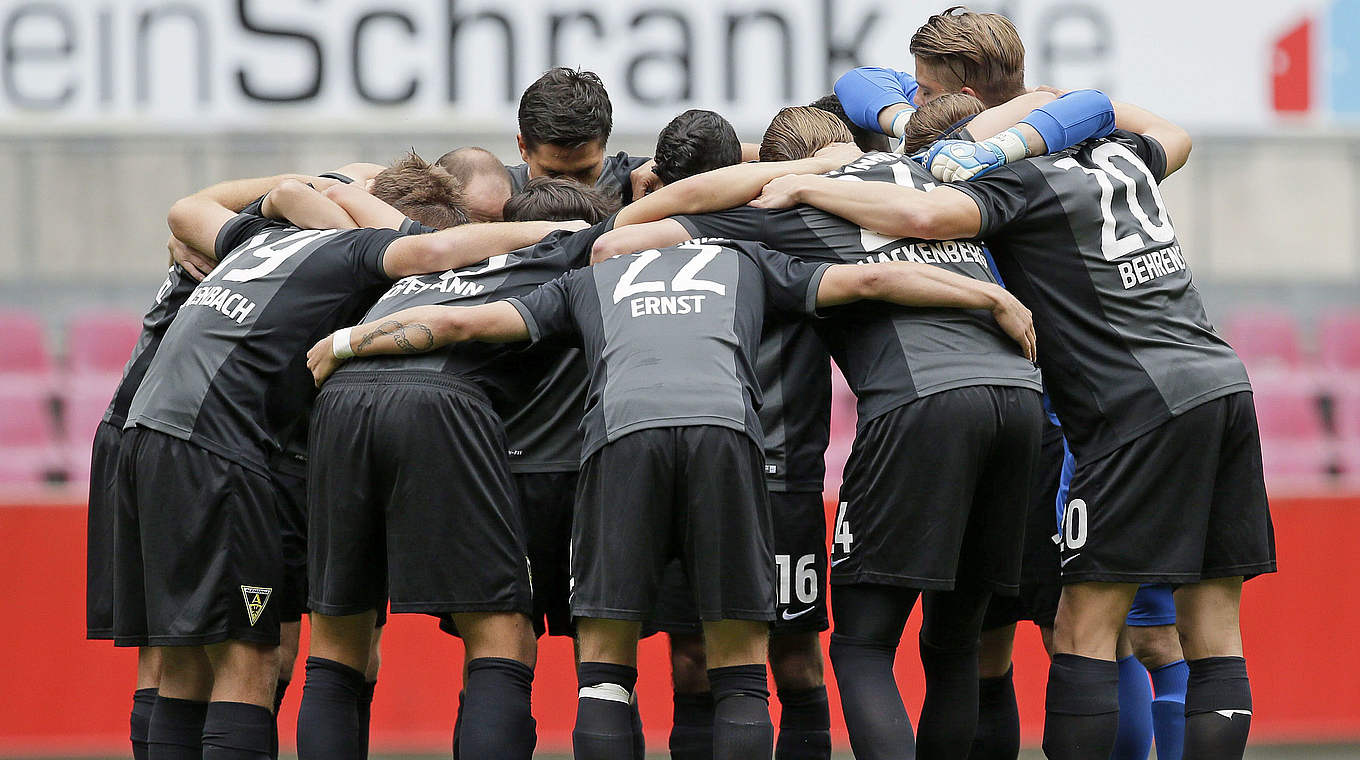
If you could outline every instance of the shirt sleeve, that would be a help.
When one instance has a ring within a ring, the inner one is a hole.
[[[766,210],[748,206],[743,206],[724,211],[704,214],[673,216],[693,237],[720,237],[735,240],[764,241],[765,221],[770,213]]]
[[[1109,135],[1110,139],[1131,149],[1144,163],[1159,183],[1166,177],[1167,161],[1165,150],[1155,138],[1125,130],[1116,130]]]
[[[807,262],[778,252],[757,244],[743,243],[740,248],[761,267],[764,280],[768,310],[814,315],[816,311],[817,295],[821,280],[832,264],[828,262]]]
[[[430,227],[409,218],[404,218],[398,230],[401,234],[426,234],[438,231],[436,228]]]
[[[387,248],[392,242],[405,236],[400,231],[385,229],[359,229],[340,233],[347,237],[345,252],[347,262],[354,277],[361,283],[374,285],[392,282],[393,278],[386,273],[383,264],[383,259]]]
[[[981,214],[981,228],[979,236],[985,238],[997,233],[1024,216],[1028,210],[1028,202],[1023,180],[1013,167],[1006,166],[968,182],[949,183],[948,187],[963,193],[971,198],[977,205]]]
[[[570,307],[570,287],[572,279],[579,274],[576,272],[569,272],[523,296],[506,299],[520,313],[526,324],[532,342],[537,342],[557,334],[576,331]]]
[[[914,106],[914,97],[919,87],[911,74],[881,67],[860,67],[851,70],[840,77],[834,85],[834,91],[847,115],[857,126],[876,133],[883,133],[877,116],[883,108],[900,103]]]
[[[259,233],[271,229],[287,227],[288,223],[267,218],[262,215],[262,203],[266,196],[262,195],[222,226],[218,233],[214,246],[216,258],[221,261],[232,251]]]

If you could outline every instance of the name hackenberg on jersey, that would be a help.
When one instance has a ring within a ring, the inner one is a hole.
[[[468,342],[427,354],[357,357],[347,362],[336,372],[437,372],[455,375],[482,388],[505,423],[512,467],[517,471],[575,471],[579,466],[581,442],[580,426],[586,398],[586,370],[580,350],[571,345],[551,342],[532,346]],[[612,227],[612,218],[576,233],[554,232],[538,243],[463,269],[404,278],[392,285],[360,321],[372,322],[410,307],[429,305],[473,306],[530,292],[570,270],[589,265],[592,243]]]
[[[1018,346],[998,327],[990,311],[908,307],[873,301],[863,301],[824,310],[814,325],[857,397],[859,425],[925,395],[976,385],[997,385],[1041,389],[1040,372],[1020,354]],[[980,244],[968,241],[930,241],[890,238],[859,227],[842,218],[808,206],[774,210],[741,207],[724,212],[676,217],[695,235],[720,235],[756,241],[798,259],[839,263],[910,262],[929,264],[978,280],[996,283]],[[930,173],[905,156],[879,152],[866,155],[830,175],[844,180],[889,182],[925,190],[936,185]]]
[[[258,216],[258,202],[226,223],[217,237],[216,252],[221,263],[191,293],[175,318],[132,401],[126,426],[143,426],[185,440],[267,475],[270,456],[279,450],[284,435],[314,397],[315,389],[305,365],[305,351],[322,337],[340,327],[353,324],[390,279],[382,268],[384,249],[402,234],[392,230],[300,230]]]
[[[1046,386],[1074,454],[1084,458],[1098,457],[1194,406],[1250,387],[1245,369],[1231,347],[1212,329],[1157,184],[1166,174],[1166,155],[1155,139],[1118,130],[1107,138],[1085,142],[1064,151],[1005,166],[975,181],[952,185],[975,199],[982,214],[982,232],[1008,288],[1033,311]]]
[[[607,443],[640,429],[712,425],[745,431],[758,446],[763,444],[757,412],[762,400],[754,366],[766,310],[804,314],[814,313],[817,288],[827,265],[802,262],[752,243],[705,239],[614,258],[570,273],[520,298],[508,299],[522,314],[534,342],[559,334],[578,335],[590,370],[590,386],[584,421],[583,460]]]
[[[142,319],[142,329],[131,355],[124,368],[120,382],[103,417],[103,421],[122,428],[126,421],[130,404],[160,346],[161,341],[180,308],[198,284],[183,268],[176,264],[170,267],[165,280],[158,289],[154,302]]]

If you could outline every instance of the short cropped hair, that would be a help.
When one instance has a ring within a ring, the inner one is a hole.
[[[823,109],[807,106],[794,106],[781,109],[768,126],[761,143],[759,157],[761,161],[778,161],[799,159],[809,157],[822,148],[836,142],[853,142],[853,137],[848,128],[836,117]]]
[[[836,95],[832,93],[824,96],[808,105],[832,113],[845,124],[854,138],[855,145],[866,152],[879,151],[891,151],[891,143],[887,136],[877,132],[865,129],[853,123],[845,112],[842,104]]]
[[[961,91],[940,96],[923,105],[912,114],[906,125],[902,143],[903,151],[908,154],[913,154],[929,146],[936,141],[946,137],[946,132],[962,120],[978,114],[985,110],[985,105],[977,98]],[[974,135],[982,140],[990,135]]]
[[[605,145],[612,131],[612,105],[601,78],[593,72],[557,67],[546,72],[523,92],[518,109],[519,132],[530,149],[548,143],[570,149],[577,148],[595,141]]]
[[[469,222],[461,185],[442,167],[430,165],[412,151],[375,176],[371,191],[372,195],[394,207],[410,219],[435,229],[444,229]]]
[[[436,163],[466,187],[476,178],[486,177],[502,183],[508,189],[511,185],[509,174],[500,160],[487,149],[474,146],[469,146],[451,150],[439,158]]]
[[[946,83],[952,90],[967,86],[973,89],[984,103],[996,105],[1024,93],[1024,46],[1013,23],[1001,14],[972,12],[963,6],[954,6],[929,18],[911,38],[909,49],[912,54],[949,70],[955,81]]]
[[[503,215],[504,221],[554,221],[583,220],[591,224],[598,224],[619,208],[617,196],[609,196],[571,179],[550,177],[537,177],[529,180],[520,191],[512,195],[504,204]]]
[[[741,162],[742,151],[740,142],[732,125],[723,117],[715,112],[701,109],[690,109],[673,118],[659,134],[654,155],[655,165],[653,171],[662,181],[668,184],[690,176]]]

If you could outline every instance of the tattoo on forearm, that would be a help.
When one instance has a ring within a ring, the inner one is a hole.
[[[396,320],[390,320],[380,324],[364,336],[355,348],[355,352],[361,352],[381,336],[390,335],[398,347],[405,353],[420,353],[430,350],[434,345],[434,337],[430,327],[420,323],[406,323]]]

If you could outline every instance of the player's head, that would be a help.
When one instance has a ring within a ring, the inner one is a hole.
[[[526,89],[521,98],[518,110],[519,133],[517,137],[519,149],[532,177],[557,176],[575,179],[587,185],[594,185],[602,170],[605,146],[612,130],[612,104],[601,80],[594,72],[558,67],[549,70]]]
[[[430,165],[412,151],[375,176],[369,189],[372,195],[392,206],[414,221],[439,230],[469,222],[460,183],[441,167]]]
[[[862,150],[867,152],[892,150],[891,144],[887,136],[882,134],[865,129],[854,124],[845,113],[843,106],[837,96],[833,93],[822,97],[810,104],[811,107],[826,111],[836,116],[849,130],[853,136],[855,144]]]
[[[724,117],[712,111],[692,108],[673,118],[659,134],[656,146],[654,172],[662,182],[668,184],[690,176],[741,162],[741,144],[733,127]]]
[[[499,221],[505,201],[510,197],[512,190],[509,175],[501,161],[491,152],[479,147],[462,147],[444,154],[435,163],[459,181],[463,189],[468,214],[472,221]]]
[[[1024,46],[1013,23],[1001,14],[972,12],[961,6],[955,6],[931,17],[911,38],[909,49],[915,57],[915,73],[919,89],[915,98],[918,106],[948,92],[968,92],[989,106],[995,106],[1024,93]]]
[[[779,161],[806,158],[828,145],[838,142],[853,142],[853,136],[848,129],[836,116],[822,109],[809,106],[795,106],[781,109],[771,122],[764,134],[760,147],[759,157],[761,161]]]
[[[982,112],[986,107],[978,98],[962,92],[944,94],[924,104],[913,113],[906,125],[902,141],[903,151],[908,154],[914,154],[946,136],[946,133],[961,121]]]
[[[537,177],[529,180],[519,192],[512,195],[504,204],[503,217],[505,221],[556,221],[583,220],[591,224],[597,224],[618,209],[618,201],[576,181],[563,178]]]

